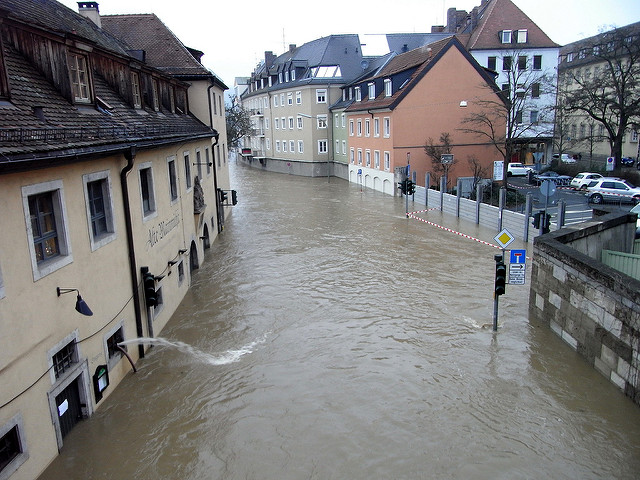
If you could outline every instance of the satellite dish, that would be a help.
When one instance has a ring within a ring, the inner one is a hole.
[[[364,70],[368,68],[369,64],[370,63],[366,60],[362,60],[361,64],[361,68]]]

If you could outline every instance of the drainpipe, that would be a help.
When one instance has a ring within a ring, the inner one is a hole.
[[[139,339],[144,336],[138,284],[138,274],[135,254],[131,213],[127,180],[127,176],[133,167],[136,154],[136,145],[131,145],[128,150],[123,153],[127,161],[127,165],[121,170],[120,176],[126,229],[130,271],[132,285],[134,305],[134,310],[136,322],[136,332]],[[138,345],[139,354],[139,358],[144,358],[144,345],[140,342]]]
[[[222,232],[222,228],[224,221],[224,214],[222,214],[222,223],[221,220],[218,190],[215,148],[218,144],[219,138],[219,133],[214,129],[213,122],[212,104],[211,95],[211,90],[214,86],[214,82],[210,78],[210,84],[207,89],[208,104],[210,121],[210,127],[214,133],[215,141],[212,145],[213,178],[214,187],[215,204],[218,234]]]

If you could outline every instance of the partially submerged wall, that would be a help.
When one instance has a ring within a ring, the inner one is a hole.
[[[611,214],[592,221],[534,238],[533,261],[529,308],[529,319],[533,322],[539,321],[546,324],[567,343],[636,403],[640,405],[640,282],[603,264],[600,260],[602,249],[631,252],[635,230],[636,215],[631,214]]]

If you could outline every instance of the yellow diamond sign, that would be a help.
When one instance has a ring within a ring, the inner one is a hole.
[[[516,239],[509,232],[507,229],[504,229],[494,237],[494,239],[503,249],[507,247],[510,243],[511,243]]]

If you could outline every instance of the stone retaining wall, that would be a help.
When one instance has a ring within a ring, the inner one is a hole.
[[[632,252],[635,229],[635,214],[611,214],[592,221],[534,238],[532,273],[529,306],[529,321],[546,323],[560,337],[636,403],[640,405],[640,282],[603,264],[600,260],[602,249]]]

